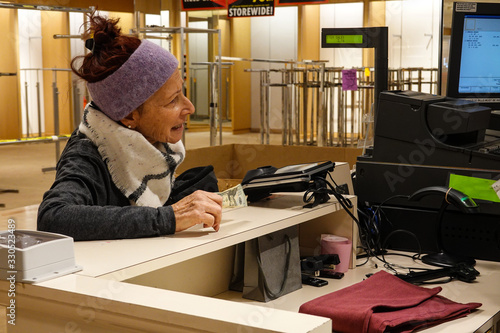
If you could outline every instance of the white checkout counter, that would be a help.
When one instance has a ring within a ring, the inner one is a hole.
[[[380,263],[377,269],[372,261],[361,267],[349,270],[341,280],[330,280],[328,286],[317,288],[308,286],[267,303],[262,303],[243,299],[240,293],[228,291],[234,255],[234,245],[289,226],[300,224],[301,251],[313,253],[318,250],[320,233],[336,234],[353,240],[353,255],[356,247],[357,229],[349,216],[334,199],[313,209],[303,208],[302,195],[286,194],[247,207],[225,210],[219,233],[198,227],[170,236],[154,238],[105,241],[75,242],[76,264],[83,266],[83,271],[35,284],[16,283],[16,326],[6,323],[7,332],[244,332],[331,332],[331,319],[297,313],[299,305],[322,295],[362,281],[366,274],[382,269]],[[466,317],[430,328],[424,332],[484,332],[498,324],[500,305],[500,263],[479,261],[476,267],[481,273],[476,282],[469,284],[457,281],[442,285],[441,295],[458,302],[481,302],[483,307]],[[15,218],[18,229],[25,228],[33,229],[36,218],[36,206],[23,210],[1,211],[2,224],[9,218]],[[9,281],[0,281],[0,304],[6,308],[9,304]],[[394,257],[395,262],[405,264],[403,259]],[[356,204],[356,197],[350,196],[351,200]]]
[[[35,284],[16,283],[16,326],[7,324],[7,332],[166,332],[226,332],[248,330],[258,332],[328,332],[332,329],[329,319],[276,309],[238,302],[217,299],[216,296],[228,290],[234,253],[234,245],[289,226],[300,224],[304,226],[309,224],[325,233],[334,233],[356,239],[356,229],[346,212],[333,200],[312,209],[304,208],[301,194],[286,194],[246,207],[224,210],[219,232],[198,226],[172,236],[152,238],[105,241],[75,242],[75,262],[83,267],[83,271]],[[28,211],[10,212],[2,212],[2,219],[14,218],[18,229],[34,229],[36,207],[31,207]],[[9,306],[9,281],[0,281],[0,305]],[[305,231],[303,247],[312,251],[320,243]]]

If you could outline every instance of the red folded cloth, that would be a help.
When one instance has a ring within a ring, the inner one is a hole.
[[[442,290],[441,286],[430,289],[413,285],[398,278],[384,271],[380,271],[364,281],[307,302],[300,307],[299,312],[332,318],[332,331],[346,333],[368,333],[383,332],[388,329],[392,332],[411,332],[418,328],[435,325],[450,320],[465,316],[472,310],[482,305],[478,303],[459,304],[437,295]]]

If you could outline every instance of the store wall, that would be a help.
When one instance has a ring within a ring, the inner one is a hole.
[[[262,59],[297,60],[298,46],[297,47],[298,24],[298,11],[297,7],[276,7],[274,17],[259,17],[251,18],[251,58]],[[251,125],[252,129],[260,128],[260,73],[247,73],[251,76],[252,84],[251,92],[252,98],[252,120]],[[281,88],[272,88],[271,92],[270,129],[281,128],[282,114]],[[259,69],[275,69],[284,68],[285,64],[275,63],[253,62],[248,64],[246,68]],[[277,72],[270,72],[270,79],[271,83],[281,83],[281,73]]]
[[[20,136],[19,101],[19,95],[18,76],[0,76],[0,139],[16,139]],[[18,73],[18,55],[17,20],[17,12],[9,9],[0,9],[0,29],[3,33],[3,45],[0,49],[0,73]]]
[[[55,107],[54,85],[57,85],[58,95],[59,134],[67,134],[73,132],[72,103],[72,87],[71,72],[67,71],[55,71],[49,70],[44,72],[43,81],[44,86],[43,93],[45,124],[45,135],[54,135],[56,131],[54,123],[54,116],[57,111]],[[42,56],[42,68],[61,69],[68,70],[71,58],[70,47],[68,39],[53,39],[54,34],[69,34],[69,18],[68,13],[64,12],[41,11]]]
[[[134,21],[134,15],[133,13],[123,12],[111,12],[107,13],[109,17],[114,18],[119,18],[119,25],[121,29],[123,34],[128,34],[132,31],[130,30],[135,28]]]
[[[34,10],[17,10],[18,21],[19,61],[19,76],[21,108],[19,110],[22,121],[22,136],[35,136],[44,132],[44,107],[43,98],[44,86],[43,81],[44,75],[51,75],[43,70],[42,51],[42,29],[41,12]]]
[[[372,1],[367,4],[365,3],[363,15],[364,27],[381,27],[386,26],[386,14],[385,16],[386,8],[386,1]],[[375,53],[373,48],[368,49],[363,49],[363,67],[374,67],[375,61]]]
[[[252,96],[251,89],[251,79],[248,73],[243,71],[250,66],[247,62],[236,61],[233,66],[231,81],[233,83],[230,101],[233,112],[232,125],[234,134],[247,132],[250,130],[252,117],[251,110],[251,100]],[[250,43],[251,22],[249,18],[230,19],[231,33],[230,41],[231,49],[230,57],[247,58],[251,58],[251,41]]]
[[[232,110],[230,106],[231,100],[231,95],[230,93],[233,82],[231,80],[231,74],[233,70],[234,65],[227,67],[227,69],[223,69],[222,75],[223,79],[222,86],[222,101],[220,101],[222,113],[222,120],[229,120],[233,119],[233,115],[231,112]],[[230,20],[218,20],[218,28],[221,29],[221,55],[230,55]]]
[[[403,1],[391,1],[386,3],[386,23],[389,28],[389,68],[405,68],[412,67],[437,68],[438,64],[438,53],[440,34],[440,12],[441,0],[407,0]]]
[[[73,95],[74,93],[73,102],[73,127],[76,128],[81,121],[83,114],[83,110],[86,103],[89,99],[87,95],[85,82],[77,77],[76,75],[72,74]],[[81,35],[85,31],[84,22],[84,13],[69,13],[69,25],[70,35]],[[85,55],[89,51],[85,49],[84,42],[79,38],[71,38],[69,40],[71,56],[71,60],[76,57]]]
[[[206,65],[193,65],[196,63],[202,63],[210,61],[209,56],[209,34],[204,34],[192,33],[186,35],[188,49],[188,58],[190,73],[190,92],[189,96],[195,107],[195,113],[190,117],[195,118],[207,119],[210,115],[209,109],[210,99],[210,87],[209,76],[210,66]],[[201,21],[189,22],[189,27],[191,28],[208,29],[208,22],[202,19]]]
[[[301,6],[298,8],[299,12],[298,45],[298,53],[297,60],[321,60],[320,49],[320,12],[321,6],[310,5],[308,6]]]

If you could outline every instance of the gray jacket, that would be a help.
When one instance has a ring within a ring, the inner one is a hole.
[[[198,189],[217,191],[217,181],[213,173],[213,167],[209,171],[208,180],[201,185],[198,178],[195,182],[181,180],[186,177],[179,176],[172,190],[171,199],[162,207],[156,208],[131,206],[129,201],[114,184],[110,174],[96,147],[85,135],[75,131],[69,140],[57,164],[56,179],[49,191],[44,194],[43,201],[39,207],[37,225],[38,230],[64,234],[72,237],[76,240],[88,240],[134,238],[157,236],[175,233],[176,224],[174,213],[170,204],[180,199],[179,192],[184,196]]]

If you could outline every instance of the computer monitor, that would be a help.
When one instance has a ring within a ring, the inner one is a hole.
[[[494,110],[500,110],[500,3],[455,2],[453,8],[447,87],[447,97],[470,99]]]

